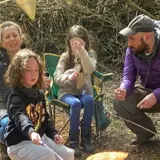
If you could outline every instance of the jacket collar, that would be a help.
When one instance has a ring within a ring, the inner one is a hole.
[[[23,92],[28,98],[33,98],[34,99],[38,98],[38,89],[33,88],[29,88],[22,86],[24,87],[17,87],[19,91]]]

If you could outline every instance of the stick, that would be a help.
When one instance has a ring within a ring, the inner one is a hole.
[[[122,117],[118,115],[117,114],[118,118],[119,118],[123,120],[133,124],[141,128],[142,128],[147,131],[153,134],[158,135],[160,134],[160,133],[157,133],[150,130],[142,126],[131,121]]]
[[[5,1],[1,1],[0,4],[4,4],[12,0],[3,0]]]
[[[49,150],[55,154],[55,157],[56,155],[59,159],[60,160],[64,160],[55,152],[48,146],[41,141],[41,144],[45,147],[49,149]]]

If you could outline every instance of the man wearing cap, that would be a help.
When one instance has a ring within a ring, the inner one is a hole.
[[[145,15],[138,15],[131,21],[127,27],[120,31],[120,33],[128,38],[128,48],[126,49],[126,53],[124,65],[123,76],[122,81],[119,88],[115,89],[115,99],[114,106],[117,113],[123,118],[130,121],[125,121],[124,119],[126,125],[132,132],[136,134],[136,137],[131,141],[131,145],[135,145],[145,143],[151,138],[153,137],[156,132],[155,126],[153,124],[151,120],[144,112],[160,112],[160,25],[158,21],[156,21]],[[141,127],[129,122],[131,121],[143,127]],[[135,84],[137,78],[139,78],[139,83]]]

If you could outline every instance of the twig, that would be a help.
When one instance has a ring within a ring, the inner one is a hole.
[[[133,124],[151,133],[157,135],[159,135],[160,133],[157,133],[150,130],[142,126],[131,121],[122,117],[118,115],[117,114],[118,118],[119,118],[125,121]]]
[[[158,20],[158,17],[156,17],[145,10],[138,6],[134,3],[133,4],[132,0],[127,0],[128,4],[141,12],[145,14],[154,19]]]
[[[0,4],[4,4],[12,0],[3,0],[5,1],[1,1]]]

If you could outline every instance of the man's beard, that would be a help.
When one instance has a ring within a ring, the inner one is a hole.
[[[141,43],[137,48],[131,47],[131,48],[133,52],[133,53],[138,54],[145,53],[149,50],[149,46],[148,45],[143,39],[142,37],[141,39]]]

